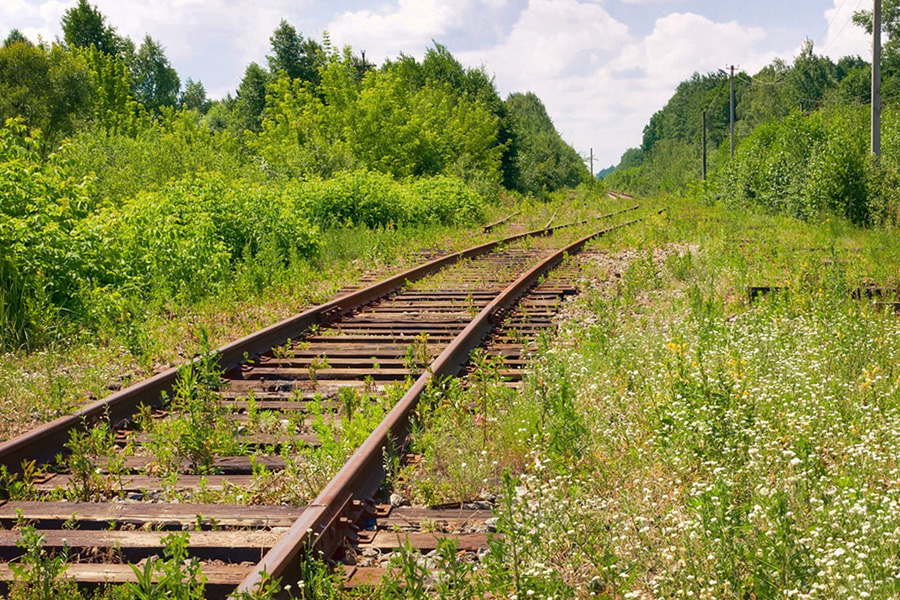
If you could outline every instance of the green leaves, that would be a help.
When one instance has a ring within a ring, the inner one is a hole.
[[[29,346],[48,324],[45,318],[51,305],[59,309],[78,310],[74,297],[79,285],[79,275],[84,272],[85,260],[79,249],[83,241],[75,231],[76,223],[93,204],[86,194],[85,181],[77,182],[65,176],[57,157],[52,157],[45,163],[40,163],[38,156],[39,139],[27,137],[22,121],[10,121],[6,129],[0,129],[0,291],[0,331],[3,347]]]
[[[711,175],[710,188],[714,196],[731,203],[757,206],[807,220],[837,214],[859,224],[881,221],[886,207],[869,195],[869,187],[875,194],[877,185],[868,183],[869,178],[883,178],[883,172],[868,166],[868,109],[862,106],[846,106],[808,114],[794,112],[785,119],[761,125],[739,145],[734,161],[725,164]],[[896,127],[897,115],[891,111],[885,113],[885,130],[891,133]],[[886,143],[886,154],[890,157],[893,141]],[[887,159],[885,165],[893,170],[896,166],[893,160]]]
[[[133,61],[133,69],[135,81],[135,94],[137,98],[146,109],[153,113],[158,113],[162,106],[175,106],[177,102],[180,80],[175,69],[171,66],[162,46],[147,34]]]
[[[503,147],[498,141],[499,119],[487,105],[471,96],[460,96],[449,83],[428,80],[420,85],[404,75],[406,69],[416,69],[405,62],[401,66],[368,73],[360,79],[357,66],[351,56],[333,55],[321,70],[321,82],[315,89],[300,79],[293,79],[283,74],[269,86],[261,132],[248,140],[248,146],[262,157],[277,172],[291,177],[328,176],[343,170],[361,167],[392,175],[397,178],[431,176],[448,172],[468,180],[483,180],[492,185],[498,185]]]
[[[535,94],[529,92],[525,94],[514,93],[509,96],[505,103],[513,124],[512,128],[518,141],[518,154],[517,158],[519,175],[515,186],[519,191],[539,195],[554,191],[567,186],[573,187],[591,178],[581,158],[558,134],[543,104]]]

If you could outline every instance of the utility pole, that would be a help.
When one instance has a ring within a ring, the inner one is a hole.
[[[872,98],[871,119],[871,152],[876,156],[881,156],[881,135],[880,131],[881,125],[881,32],[882,10],[882,0],[874,0],[873,17],[873,55],[871,93]]]
[[[702,180],[706,182],[707,174],[707,133],[706,112],[705,109],[702,113]]]
[[[594,163],[593,150],[594,149],[590,148],[590,167],[591,175],[592,179],[594,177],[593,164]]]
[[[730,142],[731,158],[734,158],[735,143],[734,134],[735,110],[734,72],[735,68],[732,64],[730,70]]]

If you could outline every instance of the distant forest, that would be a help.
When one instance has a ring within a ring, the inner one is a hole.
[[[641,146],[626,151],[614,171],[604,177],[608,187],[644,193],[699,191],[704,198],[754,205],[804,218],[815,218],[823,214],[838,214],[859,223],[896,223],[900,199],[900,123],[897,104],[900,95],[900,17],[898,0],[884,1],[886,43],[883,50],[883,156],[878,161],[868,155],[871,91],[871,64],[858,56],[848,56],[836,61],[816,54],[812,41],[808,39],[791,64],[779,58],[753,75],[743,72],[735,73],[735,161],[730,160],[729,125],[729,76],[723,72],[696,74],[680,84],[669,102],[651,118],[644,130]],[[707,114],[709,181],[701,185],[702,113]],[[855,23],[871,32],[871,15],[863,10],[854,16]]]
[[[533,94],[514,94],[503,101],[485,69],[465,69],[446,48],[436,43],[421,62],[404,54],[377,67],[348,49],[334,48],[326,35],[322,42],[306,37],[285,20],[270,35],[271,51],[264,64],[250,63],[235,93],[218,100],[208,99],[202,81],[183,80],[169,62],[163,47],[148,34],[139,43],[119,34],[96,7],[82,0],[62,17],[63,40],[35,43],[13,28],[0,49],[0,122],[16,117],[31,131],[40,131],[41,152],[46,155],[58,149],[64,138],[81,145],[84,136],[123,136],[134,140],[179,121],[190,121],[196,133],[223,138],[216,145],[233,146],[240,160],[263,159],[274,172],[291,176],[327,176],[346,169],[370,169],[401,177],[452,174],[481,186],[501,185],[508,190],[540,195],[585,181],[590,176],[579,155],[559,137],[539,98]]]

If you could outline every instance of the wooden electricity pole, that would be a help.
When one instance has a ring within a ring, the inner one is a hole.
[[[734,65],[731,65],[730,70],[730,144],[731,158],[734,158],[735,143],[734,134],[735,110],[735,101],[734,78]]]
[[[872,101],[871,114],[871,152],[876,156],[881,156],[881,136],[880,132],[881,122],[881,38],[882,0],[874,0],[873,17],[873,55],[871,91]]]
[[[702,180],[706,182],[707,174],[707,134],[706,111],[702,111]]]

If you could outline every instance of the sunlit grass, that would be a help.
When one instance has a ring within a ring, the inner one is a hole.
[[[541,354],[521,396],[501,397],[489,412],[492,441],[478,445],[484,420],[449,414],[436,432],[421,437],[446,474],[459,473],[461,464],[478,473],[479,449],[486,447],[510,469],[514,480],[504,485],[494,470],[474,494],[498,497],[502,540],[494,540],[482,583],[494,595],[627,598],[895,598],[900,567],[900,487],[896,459],[900,444],[900,316],[851,295],[859,285],[896,286],[899,241],[889,233],[858,229],[837,220],[807,225],[790,219],[696,206],[669,198],[667,215],[595,242],[584,273],[599,284],[580,297],[558,340]],[[419,478],[408,493],[423,500],[433,491],[435,476]],[[750,302],[746,290],[748,286],[780,286],[783,291]],[[499,444],[506,430],[514,431],[512,443]],[[542,418],[521,418],[528,407]]]

